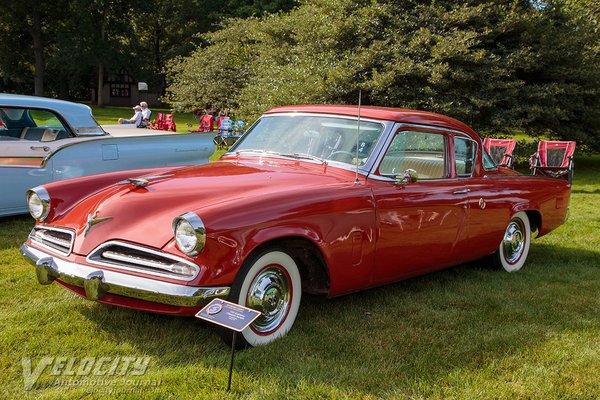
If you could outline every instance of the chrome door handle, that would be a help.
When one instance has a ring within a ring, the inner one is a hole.
[[[466,188],[468,189],[464,189],[458,190],[453,192],[454,195],[465,194],[469,193],[470,191],[470,189]]]
[[[30,146],[30,149],[33,150],[42,150],[47,152],[51,149],[47,146]]]

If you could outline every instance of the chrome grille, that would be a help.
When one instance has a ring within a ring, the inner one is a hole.
[[[48,227],[39,225],[33,228],[29,236],[31,242],[52,250],[64,255],[68,255],[71,253],[74,240],[74,232],[65,229]]]
[[[93,264],[102,265],[125,270],[145,273],[154,275],[189,281],[196,277],[200,269],[196,264],[182,258],[155,250],[123,242],[111,241],[101,245],[88,255],[87,261]]]

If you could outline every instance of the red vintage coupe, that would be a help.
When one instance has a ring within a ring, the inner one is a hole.
[[[242,345],[264,345],[287,333],[295,322],[303,292],[337,296],[389,283],[488,256],[495,266],[510,272],[522,269],[528,254],[532,232],[544,236],[567,219],[571,185],[567,181],[526,175],[495,165],[482,146],[479,136],[465,124],[445,116],[419,111],[370,107],[338,106],[288,106],[267,111],[218,162],[190,167],[150,169],[110,173],[47,184],[31,189],[27,194],[30,211],[37,222],[21,251],[34,265],[41,285],[55,281],[89,300],[153,312],[191,316],[214,297],[224,298],[258,310],[263,313],[243,334]]]

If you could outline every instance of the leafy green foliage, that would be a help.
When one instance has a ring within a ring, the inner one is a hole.
[[[571,138],[600,149],[600,89],[598,36],[592,25],[592,18],[580,18],[581,12],[563,2],[536,8],[526,1],[501,2],[491,1],[456,1],[434,2],[413,0],[393,1],[308,0],[289,12],[258,18],[229,20],[223,30],[205,35],[208,45],[169,65],[167,99],[190,110],[207,102],[232,109],[247,119],[255,118],[271,106],[299,103],[357,103],[359,88],[363,93],[363,104],[423,109],[451,115],[485,132],[521,129],[535,135],[543,134],[561,138]]]
[[[204,41],[197,34],[218,29],[220,20],[230,17],[262,16],[266,13],[290,9],[297,3],[293,0],[229,0],[225,2],[218,0],[184,0],[175,2],[163,0],[85,0],[56,0],[52,2],[33,0],[5,0],[0,15],[0,55],[0,92],[34,93],[33,75],[36,76],[35,93],[66,98],[89,99],[91,88],[97,88],[100,68],[108,74],[126,72],[137,80],[149,83],[152,91],[161,92],[165,86],[163,70],[166,62],[175,57],[188,54]]]

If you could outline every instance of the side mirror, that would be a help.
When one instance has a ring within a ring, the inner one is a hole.
[[[398,176],[396,178],[396,184],[399,185],[406,185],[410,183],[413,183],[417,182],[418,178],[418,174],[416,170],[412,169],[407,169],[402,177]]]

